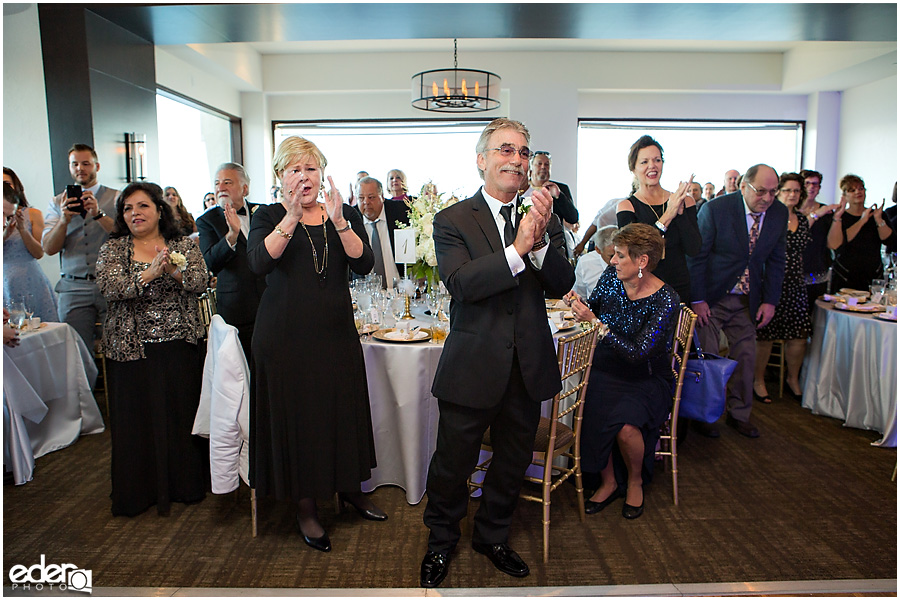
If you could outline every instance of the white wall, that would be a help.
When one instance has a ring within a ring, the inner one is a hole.
[[[552,178],[569,183],[577,199],[576,178],[577,123],[579,118],[641,117],[652,118],[806,120],[808,96],[777,94],[782,86],[782,55],[777,53],[543,52],[483,52],[466,54],[460,58],[460,67],[485,69],[502,76],[502,108],[475,115],[482,117],[506,116],[523,121],[532,133],[531,148],[549,150],[553,155]],[[434,52],[309,55],[275,55],[262,57],[263,78],[270,120],[359,119],[391,119],[440,117],[445,115],[420,111],[410,106],[410,77],[416,72],[450,65],[450,55]],[[837,122],[823,125],[837,129]]]
[[[866,184],[868,205],[885,197],[889,206],[893,186],[897,179],[897,75],[885,79],[846,90],[842,95],[841,106],[837,179],[849,172],[862,177]],[[841,194],[836,190],[836,198]]]
[[[29,3],[24,11],[12,15],[7,12],[10,7],[4,7],[3,32],[3,165],[12,168],[22,181],[29,203],[44,212],[54,194],[52,179],[48,122],[37,6]],[[59,265],[58,256],[45,256],[39,262],[53,285],[59,278]]]

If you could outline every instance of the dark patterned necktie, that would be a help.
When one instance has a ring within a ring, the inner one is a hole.
[[[749,232],[749,254],[752,256],[759,234],[759,224],[762,213],[750,213],[750,215],[754,220]],[[741,277],[740,282],[740,288],[743,294],[748,295],[750,291],[749,274],[749,263]]]

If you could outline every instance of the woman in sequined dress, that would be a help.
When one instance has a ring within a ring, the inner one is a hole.
[[[116,204],[116,227],[107,242],[101,247],[97,264],[97,285],[109,304],[103,331],[110,404],[112,504],[112,515],[136,516],[155,504],[160,515],[168,515],[171,502],[193,503],[202,500],[209,485],[208,442],[190,433],[199,402],[202,368],[199,344],[205,333],[199,314],[197,295],[206,290],[207,270],[198,246],[180,233],[159,186],[148,183],[133,183],[123,190]]]
[[[664,242],[658,231],[650,225],[635,223],[623,227],[613,239],[615,253],[610,263],[613,268],[604,271],[586,304],[571,291],[566,297],[579,320],[588,321],[598,320],[609,327],[609,331],[598,343],[594,357],[583,417],[581,449],[583,470],[588,473],[600,472],[601,486],[585,504],[587,514],[599,512],[618,498],[625,496],[622,515],[631,520],[643,513],[643,483],[651,478],[654,452],[660,427],[667,417],[671,406],[672,371],[669,347],[680,309],[680,299],[675,290],[651,273],[663,253]]]

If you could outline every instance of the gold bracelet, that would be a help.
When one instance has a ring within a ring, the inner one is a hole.
[[[284,238],[289,240],[292,239],[293,235],[284,231],[280,226],[281,225],[276,225],[275,229],[275,233]]]

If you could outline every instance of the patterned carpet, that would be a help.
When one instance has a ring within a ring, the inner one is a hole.
[[[568,586],[849,579],[897,579],[897,495],[892,477],[897,450],[870,447],[877,433],[845,428],[836,420],[811,415],[792,400],[777,400],[773,405],[755,405],[753,417],[763,436],[751,441],[722,425],[722,438],[714,441],[691,433],[680,451],[680,507],[671,504],[671,477],[659,467],[653,484],[647,488],[645,516],[632,522],[621,518],[621,501],[580,524],[575,507],[574,489],[567,485],[555,495],[551,515],[551,558],[548,566],[541,563],[540,506],[522,501],[515,514],[510,543],[531,566],[531,576],[518,580],[497,572],[486,558],[471,550],[466,528],[443,587]],[[390,588],[417,587],[419,566],[426,547],[426,530],[422,523],[423,504],[409,506],[401,489],[386,486],[372,493],[372,499],[391,516],[386,523],[365,522],[354,513],[335,514],[332,502],[320,502],[320,512],[335,549],[328,555],[306,548],[296,530],[291,505],[261,500],[258,538],[250,536],[249,491],[243,487],[238,495],[212,496],[193,506],[173,504],[170,517],[159,517],[153,509],[135,518],[111,517],[109,496],[109,434],[82,437],[76,444],[38,460],[34,480],[23,486],[5,485],[3,511],[4,585],[9,585],[8,570],[14,564],[33,565],[45,554],[47,563],[68,562],[93,571],[94,587]]]

